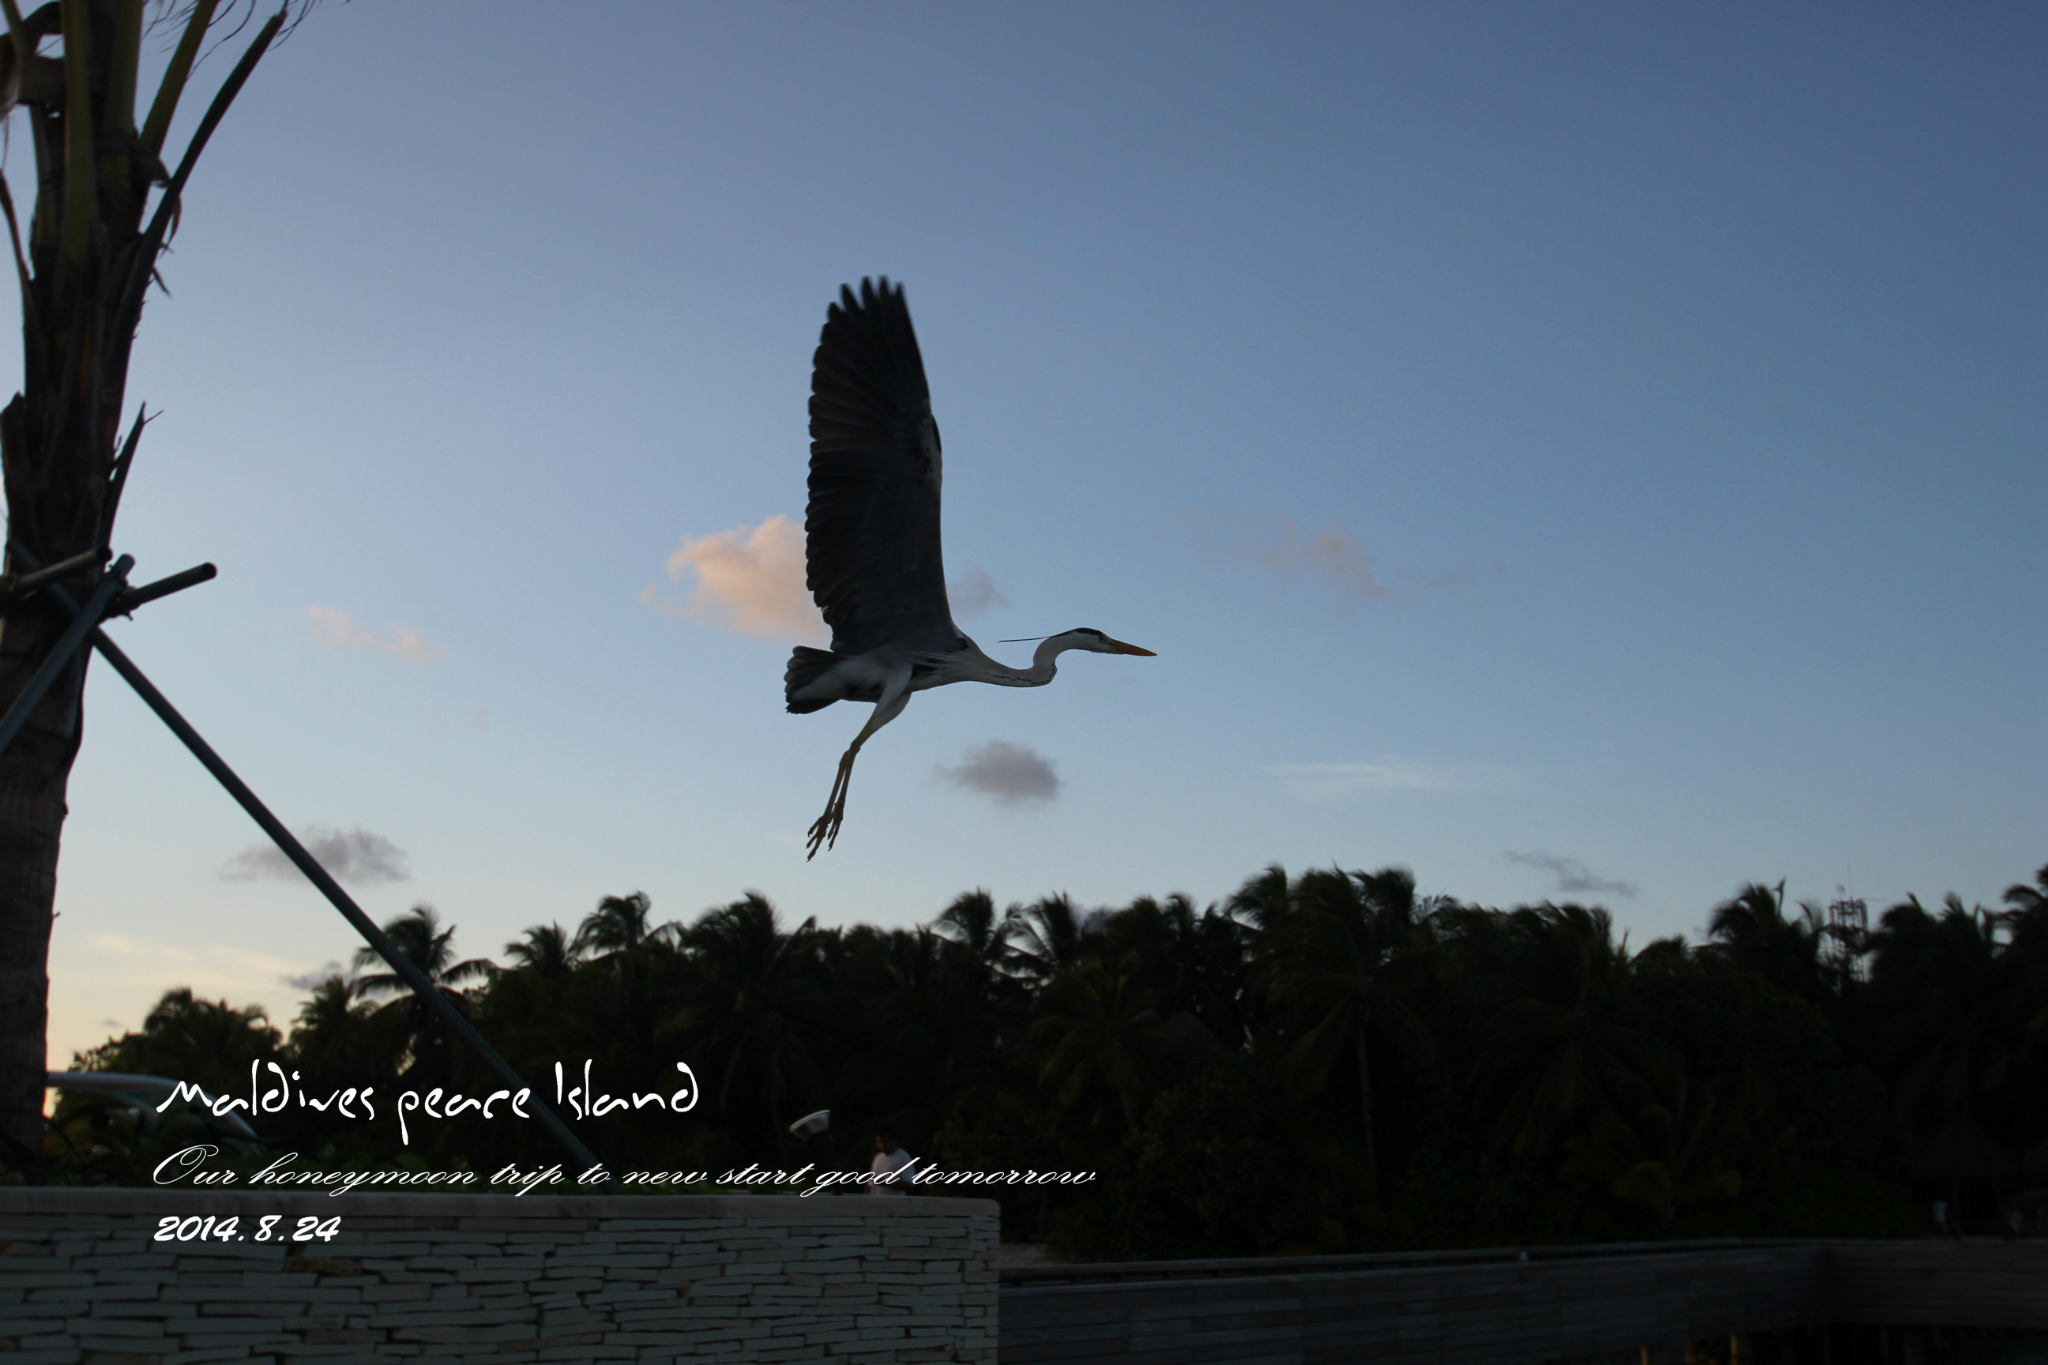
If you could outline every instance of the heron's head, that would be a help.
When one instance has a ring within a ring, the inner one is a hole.
[[[1104,653],[1154,657],[1156,652],[1116,640],[1093,628],[1077,628],[1049,638],[1062,649],[1077,649]]]

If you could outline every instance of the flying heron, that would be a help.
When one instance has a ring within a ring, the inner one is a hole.
[[[1053,680],[1057,656],[1068,649],[1151,657],[1154,652],[1112,639],[1094,628],[1078,628],[1041,639],[1029,667],[1010,667],[987,656],[952,621],[940,550],[941,447],[921,358],[902,290],[884,278],[862,281],[859,299],[844,285],[839,302],[831,304],[814,359],[810,412],[811,452],[807,517],[807,585],[833,634],[829,651],[797,646],[784,674],[787,711],[802,715],[843,700],[873,702],[874,711],[841,758],[826,809],[808,833],[809,858],[837,841],[853,764],[865,741],[901,713],[913,692],[967,680],[1014,687],[1039,687]]]

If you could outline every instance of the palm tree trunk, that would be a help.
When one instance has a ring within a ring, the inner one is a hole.
[[[41,1150],[48,993],[47,957],[52,926],[59,846],[69,773],[81,741],[84,650],[45,696],[0,761],[0,1136],[34,1151]],[[13,699],[40,663],[62,627],[40,614],[16,613],[0,623],[0,699]]]
[[[1368,1195],[1374,1205],[1378,1205],[1379,1197],[1369,1056],[1369,1033],[1372,1000],[1371,987],[1369,982],[1363,993],[1356,1028],[1356,1049],[1362,1112],[1362,1131]]]
[[[103,545],[118,497],[116,443],[141,296],[185,179],[207,136],[286,19],[282,11],[263,26],[209,110],[145,233],[141,218],[151,183],[165,178],[156,154],[215,9],[215,0],[199,0],[182,15],[183,36],[141,136],[135,122],[137,55],[144,23],[143,0],[64,0],[23,17],[10,2],[0,42],[0,82],[26,106],[38,188],[25,244],[12,195],[0,181],[7,242],[21,288],[25,372],[22,390],[0,413],[0,479],[4,479],[8,537],[48,565]],[[0,759],[0,1135],[34,1151],[40,1148],[48,1001],[47,959],[68,777],[81,743],[85,651],[80,651]],[[11,611],[0,624],[0,710],[17,697],[63,627],[38,603]],[[35,55],[40,40],[62,34],[62,62]]]

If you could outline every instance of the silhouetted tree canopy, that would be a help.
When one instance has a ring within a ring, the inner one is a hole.
[[[1783,887],[1753,882],[1707,912],[1708,942],[1661,939],[1633,953],[1604,908],[1565,902],[1490,909],[1420,892],[1408,871],[1266,868],[1219,906],[1171,896],[1088,910],[1061,893],[1001,909],[987,889],[966,892],[913,928],[791,926],[756,892],[683,922],[659,922],[645,894],[604,895],[575,927],[531,925],[498,966],[459,955],[455,927],[421,905],[385,930],[543,1093],[587,1062],[610,1091],[673,1090],[678,1061],[691,1066],[704,1098],[691,1114],[631,1111],[582,1125],[587,1142],[616,1169],[718,1170],[804,1164],[785,1127],[798,1114],[829,1107],[842,1160],[864,1166],[879,1123],[949,1169],[1095,1169],[1093,1185],[1003,1194],[1006,1227],[1045,1231],[1079,1257],[1143,1257],[1720,1235],[1890,1235],[1921,1232],[1921,1199],[1947,1197],[1987,1229],[2014,1193],[2048,1181],[2048,869],[2006,893],[2004,910],[1902,901],[1857,935],[1808,905],[1786,914]],[[279,1060],[318,1085],[494,1087],[386,972],[319,983],[285,1038],[256,1011],[169,992],[141,1029],[78,1058],[81,1065],[161,1073],[228,1089],[253,1060]],[[417,1159],[485,1165],[535,1156],[533,1125],[454,1121],[427,1130]],[[270,1146],[364,1161],[390,1158],[361,1134],[284,1113],[261,1125]]]

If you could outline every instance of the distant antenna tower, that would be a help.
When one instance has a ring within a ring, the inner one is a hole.
[[[1865,974],[1862,953],[1868,934],[1868,910],[1866,901],[1853,895],[1845,886],[1837,884],[1837,898],[1828,905],[1828,943],[1827,954],[1830,964],[1845,977],[1861,980]]]

